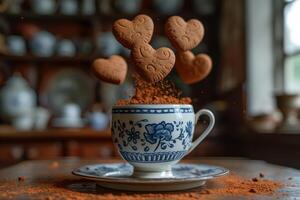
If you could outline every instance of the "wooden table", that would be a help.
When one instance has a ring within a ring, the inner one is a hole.
[[[264,179],[276,180],[284,184],[279,191],[272,195],[261,195],[248,193],[245,195],[230,194],[218,195],[209,194],[205,191],[213,190],[217,185],[217,181],[222,182],[222,178],[210,181],[203,187],[185,191],[161,193],[139,193],[110,190],[97,186],[95,182],[83,180],[72,175],[71,172],[74,168],[87,164],[109,162],[119,162],[119,160],[86,160],[72,159],[33,161],[28,161],[0,170],[0,199],[93,199],[103,199],[107,200],[114,199],[202,199],[284,199],[300,199],[300,171],[295,169],[269,164],[263,161],[258,161],[239,158],[207,158],[196,160],[190,160],[187,162],[206,163],[223,166],[230,169],[232,174],[236,174],[243,177],[248,180],[254,177],[259,177],[259,173],[264,173]]]

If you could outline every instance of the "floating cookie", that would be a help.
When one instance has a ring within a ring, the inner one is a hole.
[[[138,15],[131,21],[124,19],[117,20],[113,25],[113,32],[116,38],[121,44],[127,48],[131,49],[133,47],[134,43],[144,42],[145,43],[149,43],[151,39],[153,34],[154,26],[152,19],[149,16],[145,15]]]
[[[132,55],[133,61],[134,62],[136,66],[136,70],[144,80],[152,82],[157,82],[164,79],[170,72],[172,69],[175,63],[175,55],[173,51],[171,49],[163,47],[156,50],[152,48],[152,46],[146,43],[140,43],[135,45],[132,51]]]
[[[200,43],[203,38],[204,34],[204,28],[202,24],[199,20],[193,19],[190,20],[186,22],[181,17],[177,16],[171,16],[167,21],[165,25],[165,32],[169,39],[172,45],[177,49],[181,51],[185,51],[190,50],[194,48]]]
[[[126,77],[127,69],[127,65],[126,61],[120,56],[114,55],[107,59],[97,59],[94,61],[92,66],[94,74],[100,79],[103,81],[114,84],[122,84],[124,81]]]
[[[211,59],[208,55],[204,54],[198,54],[196,57],[191,51],[187,51],[185,52],[178,52],[177,56],[176,57],[176,64],[175,66],[176,70],[180,77],[185,83],[190,84],[195,83],[202,80],[206,77],[207,77],[210,72],[212,68],[212,63]]]

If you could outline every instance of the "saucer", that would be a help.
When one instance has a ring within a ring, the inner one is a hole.
[[[172,171],[173,177],[163,178],[158,179],[156,178],[136,178],[131,176],[133,173],[133,168],[131,165],[123,163],[107,163],[101,164],[89,165],[81,167],[72,171],[73,175],[79,176],[86,179],[97,181],[98,185],[107,188],[120,190],[133,191],[169,191],[184,190],[194,188],[201,186],[205,184],[207,180],[213,179],[220,176],[226,175],[229,171],[229,170],[222,167],[208,165],[202,164],[177,164],[172,167]]]

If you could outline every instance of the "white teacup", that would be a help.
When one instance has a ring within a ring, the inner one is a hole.
[[[192,151],[210,132],[214,125],[215,120],[211,111],[204,109],[200,110],[195,115],[192,105],[166,104],[161,104],[157,105],[140,105],[114,106],[112,110],[112,122],[111,126],[112,132],[112,139],[123,159],[130,163],[134,168],[133,176],[141,178],[159,178],[172,177],[171,167]],[[202,115],[207,115],[210,120],[209,124],[205,131],[193,142],[192,141],[194,131],[198,118]]]

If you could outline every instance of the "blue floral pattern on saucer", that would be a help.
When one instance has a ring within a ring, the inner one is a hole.
[[[172,167],[172,172],[173,176],[166,178],[136,178],[132,176],[133,172],[133,168],[131,165],[122,163],[107,163],[105,164],[87,165],[74,170],[72,173],[77,176],[87,179],[91,180],[96,181],[98,185],[107,188],[120,190],[133,191],[146,191],[150,192],[159,191],[169,191],[184,190],[199,187],[205,184],[207,180],[213,179],[217,177],[226,175],[229,171],[222,167],[198,164],[177,164]]]
[[[98,180],[108,180],[111,182],[127,183],[134,182],[139,182],[143,183],[150,182],[166,182],[170,183],[174,182],[187,181],[206,180],[225,175],[230,171],[222,167],[200,164],[177,164],[172,167],[172,171],[173,177],[164,178],[158,179],[153,179],[149,178],[145,179],[135,178],[131,176],[133,172],[133,168],[131,165],[123,163],[107,163],[105,164],[100,164],[90,165],[84,166],[74,170],[72,173],[75,175],[84,177],[85,178],[92,178]]]

